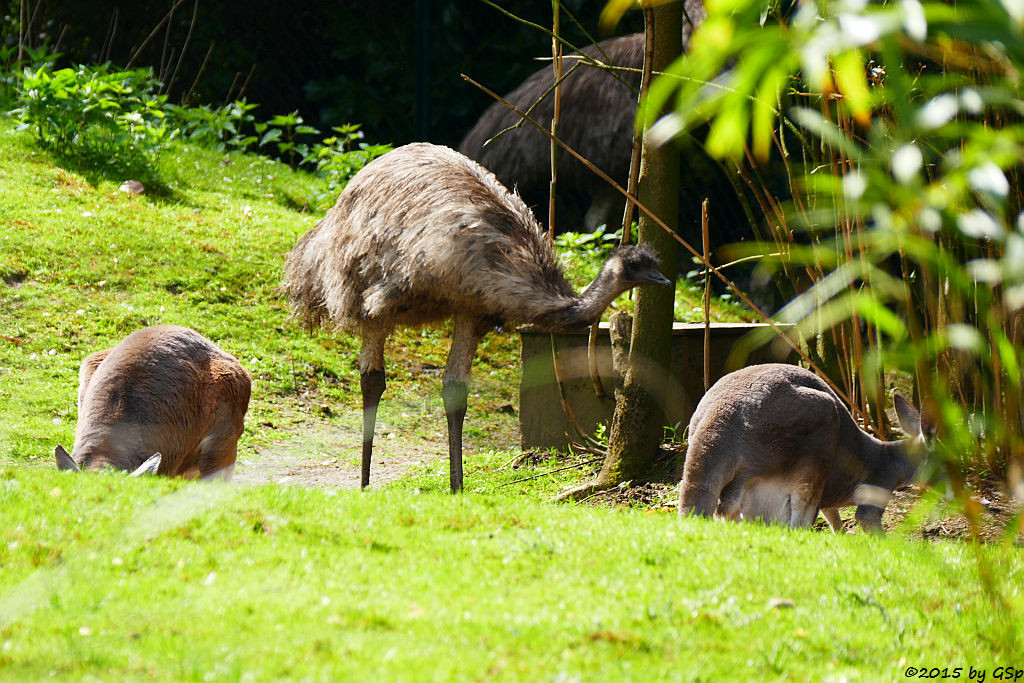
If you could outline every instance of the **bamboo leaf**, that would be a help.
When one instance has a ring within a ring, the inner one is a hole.
[[[870,105],[871,95],[868,88],[865,76],[865,66],[861,53],[855,49],[836,55],[834,62],[834,76],[838,90],[843,94],[844,102],[856,120],[862,125],[868,125],[870,121]]]

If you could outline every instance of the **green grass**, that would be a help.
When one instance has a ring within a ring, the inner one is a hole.
[[[287,320],[287,308],[277,291],[284,254],[319,217],[303,210],[317,186],[312,177],[258,157],[237,154],[219,155],[176,143],[162,155],[158,171],[165,193],[133,197],[116,190],[122,179],[93,179],[62,169],[31,145],[28,134],[13,134],[5,123],[0,128],[0,218],[3,230],[0,246],[0,406],[6,419],[0,427],[0,463],[49,460],[54,443],[71,444],[74,421],[78,364],[90,352],[113,345],[137,327],[160,323],[190,325],[239,358],[254,378],[253,398],[241,446],[243,456],[280,436],[276,432],[304,425],[327,404],[335,415],[353,414],[358,404],[358,377],[354,369],[357,340],[324,332],[311,336]],[[446,330],[407,331],[397,335],[389,353],[389,398],[436,402],[440,379],[430,368],[443,367],[448,345]],[[495,397],[499,405],[513,402],[515,337],[495,334],[486,340],[476,361],[477,388]],[[506,413],[496,414],[507,425],[513,420]],[[483,401],[475,410],[486,410],[493,401]]]
[[[189,324],[238,357],[256,380],[239,458],[254,469],[274,451],[309,449],[308,459],[354,464],[355,452],[334,452],[334,435],[359,425],[359,399],[354,340],[330,333],[307,335],[290,322],[277,290],[284,253],[318,217],[304,208],[317,190],[312,178],[262,160],[173,145],[159,160],[159,192],[132,198],[116,190],[122,180],[65,171],[0,121],[0,551],[0,677],[4,680],[361,680],[720,680],[724,679],[899,680],[906,666],[1018,666],[1022,605],[1020,548],[1007,545],[936,544],[844,536],[688,520],[653,511],[601,509],[543,502],[584,470],[528,479],[563,462],[542,456],[513,469],[518,362],[515,335],[490,334],[477,356],[467,425],[466,495],[450,497],[443,458],[381,491],[229,486],[107,474],[75,476],[53,470],[52,447],[72,444],[78,367],[83,357],[143,325],[161,322]],[[381,452],[415,445],[441,452],[447,447],[438,391],[448,331],[427,329],[396,334],[388,354],[389,385],[379,424]]]
[[[918,543],[709,522],[632,511],[556,506],[521,497],[309,490],[275,486],[247,488],[106,475],[82,476],[22,468],[0,471],[4,538],[0,551],[0,662],[4,680],[166,679],[181,680],[552,680],[900,680],[905,666],[1009,665],[1019,653],[1006,649],[1011,636],[1021,638],[1022,622],[991,602],[978,579],[978,561],[998,566],[998,582],[1019,615],[1024,572],[1015,551],[1002,547]]]

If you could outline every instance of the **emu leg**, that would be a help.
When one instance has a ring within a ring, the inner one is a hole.
[[[463,487],[462,444],[463,426],[467,408],[468,382],[476,349],[481,339],[493,325],[493,321],[464,316],[456,316],[454,323],[453,337],[443,381],[442,394],[448,427],[451,489],[453,493],[461,491]]]
[[[464,421],[467,410],[468,398],[468,385],[464,382],[445,382],[442,388],[442,396],[445,409],[448,431],[450,463],[450,483],[452,493],[457,493],[463,489],[462,438]]]
[[[369,485],[371,456],[378,403],[386,385],[384,370],[374,370],[360,375],[363,404],[363,427],[361,477],[361,489]]]

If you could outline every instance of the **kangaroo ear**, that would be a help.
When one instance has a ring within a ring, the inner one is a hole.
[[[909,437],[914,437],[922,434],[922,422],[920,414],[914,406],[899,393],[894,393],[893,399],[898,421],[901,428],[905,435]]]
[[[937,432],[939,421],[939,411],[938,404],[932,399],[927,399],[922,403],[921,418],[921,432],[927,440],[934,437]]]
[[[141,465],[136,469],[129,475],[135,477],[143,475],[156,475],[162,459],[162,454],[158,452],[149,458]]]
[[[54,453],[58,470],[71,470],[77,472],[81,470],[78,466],[67,452],[61,445],[57,445],[54,450]]]

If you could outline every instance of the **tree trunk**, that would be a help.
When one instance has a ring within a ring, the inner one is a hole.
[[[668,368],[671,352],[674,288],[649,286],[636,288],[635,312],[628,360],[622,388],[616,391],[616,405],[611,426],[608,452],[601,472],[595,480],[562,493],[557,499],[581,499],[625,481],[645,479],[653,467],[665,426],[664,408],[669,384]],[[657,147],[651,145],[646,130],[643,137],[638,195],[640,203],[652,211],[675,231],[678,226],[679,151],[673,143]],[[662,71],[681,54],[682,6],[678,1],[644,9],[646,41],[653,45],[653,70]],[[676,240],[641,211],[639,221],[639,243],[649,244],[659,253],[661,273],[674,282],[677,266]]]
[[[617,401],[611,427],[608,453],[602,471],[589,490],[603,489],[628,480],[644,479],[652,468],[662,438],[665,422],[664,409],[668,387],[668,367],[671,353],[674,289],[666,287],[641,287],[636,290],[635,312],[628,363],[622,389],[616,392]],[[638,199],[675,230],[678,222],[679,149],[672,144],[654,148],[644,132]],[[646,39],[653,44],[653,70],[664,70],[681,52],[681,7],[679,3],[669,3],[645,10]],[[652,245],[660,255],[662,272],[671,280],[675,279],[677,253],[675,239],[641,211],[639,222],[639,242]]]
[[[598,481],[611,486],[629,480],[643,479],[651,470],[661,442],[666,421],[664,410],[667,398],[673,315],[674,287],[641,287],[636,290],[635,313],[628,364],[623,386],[619,392],[611,427],[608,454]],[[678,224],[679,152],[674,143],[653,148],[645,131],[643,140],[638,199],[675,230]],[[671,3],[644,10],[647,39],[653,42],[653,71],[662,71],[681,54],[681,7],[679,3]],[[676,240],[642,212],[639,221],[639,242],[652,245],[660,256],[662,272],[674,283],[677,257]]]

